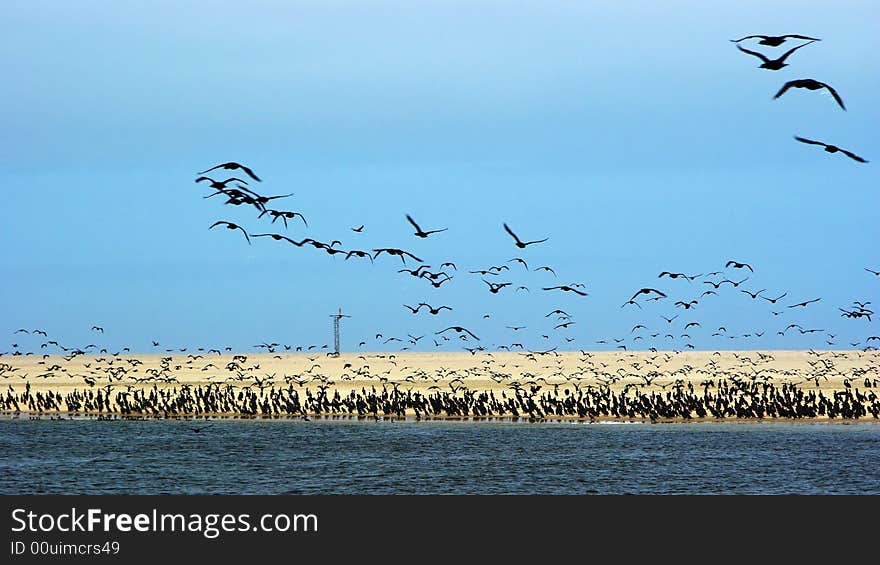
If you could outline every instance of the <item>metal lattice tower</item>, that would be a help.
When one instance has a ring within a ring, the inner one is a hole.
[[[340,353],[340,320],[343,318],[348,318],[352,316],[342,314],[341,306],[339,307],[337,314],[329,315],[333,320],[334,348],[334,355],[338,356]]]

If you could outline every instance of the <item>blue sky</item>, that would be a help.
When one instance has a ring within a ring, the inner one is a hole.
[[[604,349],[596,340],[626,337],[629,348],[764,348],[846,347],[878,333],[876,321],[842,319],[837,308],[876,298],[880,279],[863,268],[879,270],[877,169],[793,141],[795,134],[835,143],[878,162],[877,9],[871,2],[663,2],[250,2],[151,2],[17,3],[6,8],[0,27],[0,58],[7,77],[0,92],[5,134],[0,142],[0,179],[5,193],[0,236],[6,244],[0,271],[0,332],[27,348],[38,342],[13,331],[40,327],[70,346],[94,342],[148,352],[152,338],[169,347],[228,345],[243,350],[265,340],[305,346],[331,344],[329,314],[344,307],[343,349],[389,350],[372,336],[428,335],[414,349],[434,349],[433,333],[452,324],[470,328],[487,348],[518,341],[531,348]],[[278,231],[295,238],[342,239],[344,248],[402,247],[434,266],[454,260],[460,269],[439,291],[398,271],[398,258],[381,257],[372,265],[262,239],[249,246],[239,234],[207,227],[217,220],[237,221],[252,233]],[[309,229],[294,221],[286,232],[245,208],[226,206],[193,182],[196,172],[226,160],[247,163],[265,180],[254,188],[267,195],[296,193],[277,205],[306,215]],[[818,304],[772,316],[772,305],[732,290],[702,299],[693,312],[673,308],[674,300],[697,298],[709,285],[656,279],[663,269],[694,274],[722,270],[728,258],[750,263],[757,272],[741,287],[797,301],[823,297]],[[823,39],[793,54],[783,71],[766,71],[727,40],[754,33],[802,33]],[[479,277],[465,273],[516,258],[554,267],[560,278],[514,265],[498,279],[529,287],[531,292],[489,294]],[[777,101],[771,97],[786,80],[811,77],[834,85],[848,106],[841,112],[827,93],[793,90]],[[661,288],[671,298],[636,309],[619,307],[641,286]],[[437,316],[413,316],[401,306],[422,301],[455,308]],[[502,230],[506,221],[525,239],[551,238],[520,253]],[[588,298],[540,291],[543,284],[586,284]],[[562,333],[543,315],[558,307],[570,312],[577,323]],[[406,212],[427,228],[450,228],[423,241],[412,236]],[[734,335],[766,331],[763,338],[730,340],[710,336],[719,325]],[[631,341],[636,323],[662,334],[657,340]],[[826,330],[820,333],[775,335],[789,323]],[[703,324],[689,339],[678,337],[689,320]],[[93,323],[105,327],[104,337],[89,331]],[[445,349],[477,345],[452,340]],[[682,314],[670,327],[659,318]]]

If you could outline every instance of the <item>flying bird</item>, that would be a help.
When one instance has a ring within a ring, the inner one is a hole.
[[[733,260],[729,260],[724,267],[728,268],[731,267],[739,269],[746,268],[751,272],[754,272],[753,268],[749,264],[743,263],[738,262]]]
[[[249,244],[251,243],[250,239],[246,231],[242,227],[230,222],[226,221],[217,221],[208,228],[211,229],[219,225],[225,225],[227,229],[233,230],[238,229],[242,231],[245,237]]]
[[[730,40],[731,42],[738,43],[748,39],[758,38],[762,39],[757,43],[760,45],[775,47],[782,45],[789,38],[813,41],[821,41],[820,39],[796,34],[789,34],[780,36],[756,35],[749,35],[737,40]]]
[[[448,228],[439,229],[435,230],[423,231],[417,223],[413,219],[409,214],[406,214],[406,218],[410,224],[414,226],[416,230],[414,235],[421,238],[427,238],[430,234],[446,231]]]
[[[543,286],[543,290],[547,291],[552,290],[556,290],[556,289],[568,292],[573,292],[581,296],[588,296],[587,293],[567,285],[560,285],[562,286],[544,287]]]
[[[482,279],[489,287],[489,291],[494,294],[496,294],[502,289],[507,286],[509,286],[513,283],[493,283],[486,280]]]
[[[288,227],[287,220],[299,217],[307,228],[308,224],[304,216],[300,212],[282,211],[269,209],[265,209],[259,214],[258,219],[267,213],[273,217],[271,223],[275,224],[275,221],[281,218],[285,226]]]
[[[737,48],[741,51],[757,57],[761,59],[763,63],[758,67],[769,70],[779,70],[788,65],[785,61],[792,53],[801,48],[813,42],[811,41],[808,42],[791,49],[777,59],[772,60],[758,52],[745,49],[738,45]]]
[[[817,298],[792,305],[788,306],[788,308],[801,307],[805,307],[810,304],[813,303],[817,302],[822,299],[821,298]]]
[[[241,170],[256,181],[261,182],[261,181],[254,173],[251,169],[245,166],[235,162],[229,162],[220,164],[201,172],[196,174],[202,175],[216,169],[220,168],[230,170],[234,170],[238,169]]]
[[[210,187],[217,190],[226,189],[228,184],[233,181],[246,184],[248,183],[244,180],[233,177],[234,178],[229,178],[223,181],[217,181],[205,176],[200,176],[194,182],[199,183],[203,181],[207,181],[211,183]]]
[[[380,248],[378,249],[373,249],[374,255],[374,259],[384,252],[391,255],[399,256],[405,265],[405,255],[410,257],[418,262],[424,262],[414,255],[408,252],[399,249],[391,248]]]
[[[861,163],[868,163],[868,161],[861,157],[849,151],[840,148],[820,141],[812,140],[803,137],[795,136],[796,140],[806,144],[817,145],[823,146],[826,152],[831,153],[841,152],[850,158]]]
[[[451,326],[434,333],[438,334],[438,335],[450,330],[453,330],[459,333],[459,334],[466,333],[475,339],[479,341],[480,339],[470,331],[465,328],[458,326]]]
[[[659,297],[664,298],[668,296],[660,291],[656,289],[650,288],[642,288],[634,294],[630,300],[634,300],[637,297],[643,294],[655,293]]]
[[[740,291],[747,294],[753,299],[757,299],[760,294],[766,291],[766,288],[761,290],[754,293],[751,292],[746,290],[742,290]]]
[[[797,79],[786,82],[778,92],[774,95],[774,99],[778,99],[787,91],[791,88],[804,88],[812,91],[824,88],[828,90],[841,108],[845,111],[846,109],[844,103],[839,95],[834,88],[827,84],[813,79]]]
[[[350,228],[353,232],[360,233],[362,232],[365,226],[363,225],[360,226],[356,228]]]
[[[550,238],[544,238],[544,239],[526,242],[522,242],[518,237],[509,227],[505,222],[503,226],[506,232],[512,236],[515,240],[515,244],[518,248],[523,249],[530,245],[545,242]]]

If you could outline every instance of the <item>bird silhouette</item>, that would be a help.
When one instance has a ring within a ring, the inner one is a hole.
[[[465,333],[469,335],[475,339],[479,341],[480,340],[477,336],[467,329],[460,326],[451,326],[434,333],[438,335],[442,334],[447,331],[453,330],[460,334]]]
[[[360,233],[362,232],[365,226],[363,225],[360,226],[356,228],[350,228],[353,232]]]
[[[731,42],[738,43],[748,39],[758,38],[762,39],[757,43],[760,45],[775,47],[782,45],[786,40],[790,38],[814,41],[821,41],[820,39],[796,34],[788,34],[780,36],[756,35],[749,35],[737,40],[730,40]]]
[[[568,292],[572,292],[581,296],[588,296],[588,294],[570,286],[566,285],[559,285],[561,286],[543,287],[543,290],[547,291],[552,290],[560,290]]]
[[[430,305],[426,303],[419,303],[419,307],[423,306],[427,307],[430,314],[435,315],[439,314],[443,309],[452,311],[454,309],[445,305],[434,308]]]
[[[226,229],[234,230],[236,229],[241,230],[249,244],[251,243],[250,239],[246,231],[240,226],[236,224],[226,221],[217,221],[208,228],[211,229],[219,225],[225,225]]]
[[[791,49],[778,58],[772,60],[758,52],[745,49],[737,44],[737,48],[741,51],[757,57],[761,59],[763,63],[758,67],[769,70],[779,70],[789,65],[785,61],[793,52],[813,42],[811,41],[808,42]]]
[[[749,264],[743,263],[738,262],[733,260],[729,260],[724,267],[729,268],[731,267],[739,269],[746,268],[751,272],[754,272],[753,268]]]
[[[196,174],[202,175],[219,168],[230,170],[241,170],[247,174],[250,177],[259,182],[261,181],[254,173],[251,169],[245,166],[235,162],[228,162],[217,165],[206,170]]]
[[[762,289],[754,293],[751,292],[746,290],[742,290],[740,291],[747,294],[753,299],[757,299],[760,294],[766,291],[766,289]]]
[[[803,307],[805,307],[810,304],[813,303],[817,302],[821,300],[821,298],[816,298],[818,299],[814,299],[802,302],[788,306],[788,308]]]
[[[395,256],[399,256],[405,265],[405,256],[411,257],[413,259],[418,262],[424,262],[414,255],[408,252],[404,251],[400,249],[392,248],[380,248],[378,249],[373,249],[374,254],[374,259],[378,257],[382,252]]]
[[[269,209],[265,209],[259,214],[258,219],[267,213],[273,217],[271,223],[273,223],[281,217],[285,227],[288,227],[287,220],[299,217],[303,222],[306,227],[308,227],[308,223],[305,217],[300,212],[282,211]]]
[[[519,238],[511,229],[505,222],[503,226],[506,232],[512,236],[515,240],[515,244],[518,248],[523,249],[529,245],[546,242],[549,238],[546,238],[539,240],[524,242],[519,239]]]
[[[233,177],[222,181],[217,181],[205,176],[200,176],[194,182],[199,183],[203,181],[207,181],[210,182],[210,187],[219,190],[226,189],[228,184],[232,182],[237,182],[247,184],[244,180]]]
[[[488,286],[489,284],[489,289],[490,293],[496,294],[502,289],[507,286],[509,286],[513,283],[493,283],[484,279],[482,279]]]
[[[433,230],[426,231],[422,230],[409,214],[405,215],[409,223],[415,227],[416,231],[414,235],[421,238],[426,238],[430,235],[436,233],[442,232],[447,230],[448,228]]]
[[[774,96],[774,99],[778,99],[791,88],[804,88],[813,91],[824,88],[828,90],[841,108],[845,111],[846,109],[843,101],[835,89],[828,84],[812,79],[797,79],[786,82]]]
[[[630,300],[634,300],[634,299],[642,294],[646,294],[655,293],[659,297],[664,298],[668,296],[666,294],[656,289],[650,288],[642,288],[633,295]]]
[[[761,296],[761,298],[770,302],[774,304],[779,300],[784,297],[787,296],[787,292],[786,292],[781,295],[775,298],[770,298],[763,296]]]
[[[825,151],[829,153],[833,153],[840,152],[854,160],[861,163],[868,163],[868,161],[861,157],[847,150],[823,142],[797,136],[793,137],[798,141],[807,144],[823,146]]]

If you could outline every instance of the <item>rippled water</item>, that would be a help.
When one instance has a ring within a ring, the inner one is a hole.
[[[281,421],[266,420],[160,421],[29,420],[0,420],[0,493],[133,494],[189,493],[282,494],[481,494],[764,493],[831,493],[880,494],[880,426],[876,423],[825,423],[553,424],[438,422]]]

